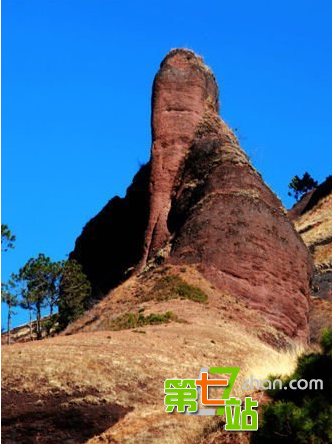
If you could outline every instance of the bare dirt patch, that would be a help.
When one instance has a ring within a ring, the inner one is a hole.
[[[105,400],[96,398],[96,393],[92,391],[82,393],[78,392],[71,395],[60,391],[56,391],[47,395],[39,395],[35,393],[10,390],[2,390],[2,443],[7,444],[81,444],[90,438],[103,432],[115,424],[128,413],[129,409],[117,404],[111,404]]]

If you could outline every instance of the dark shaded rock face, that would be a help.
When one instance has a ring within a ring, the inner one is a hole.
[[[312,283],[312,294],[313,296],[328,300],[332,303],[332,273],[331,269],[321,269],[317,268],[313,276]]]
[[[332,194],[332,175],[331,175],[327,177],[325,181],[320,184],[314,191],[310,197],[310,199],[305,207],[302,212],[303,213],[310,211],[313,208],[323,199],[328,196]]]
[[[313,296],[318,297],[332,301],[332,176],[328,176],[317,188],[303,196],[301,200],[289,211],[289,217],[293,220],[298,231],[302,237],[313,257],[315,268],[311,287]]]
[[[82,266],[92,285],[93,302],[101,298],[124,279],[130,275],[131,268],[135,266],[143,255],[144,235],[148,220],[149,196],[150,163],[142,167],[135,177],[132,184],[128,189],[125,198],[114,197],[84,228],[81,236],[77,239],[74,250],[69,257],[76,259]]]
[[[280,201],[265,184],[239,146],[236,137],[218,115],[218,90],[213,74],[198,56],[187,50],[173,50],[165,58],[155,79],[152,100],[152,143],[151,164],[138,174],[124,199],[115,198],[86,226],[77,242],[73,256],[81,262],[96,291],[104,294],[126,277],[126,270],[133,266],[138,272],[157,257],[163,257],[168,263],[193,264],[219,289],[246,299],[249,305],[264,314],[272,324],[291,337],[306,338],[308,330],[307,323],[309,287],[311,272],[311,261],[308,251],[287,216]]]

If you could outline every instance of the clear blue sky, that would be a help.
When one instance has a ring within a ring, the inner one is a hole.
[[[319,182],[332,172],[331,138],[332,104],[331,75],[332,67],[332,4],[331,0],[225,1],[149,1],[141,2],[114,0],[2,0],[2,221],[8,224],[17,237],[16,248],[3,256],[3,281],[30,258],[42,251],[54,260],[65,258],[72,248],[85,223],[115,194],[123,195],[139,165],[148,160],[150,151],[150,100],[152,81],[162,59],[171,48],[188,47],[202,55],[215,74],[220,87],[221,115],[231,127],[239,129],[240,141],[267,182],[288,207],[292,203],[287,196],[287,186],[292,176],[308,170]],[[20,312],[13,321],[16,326],[27,318]]]

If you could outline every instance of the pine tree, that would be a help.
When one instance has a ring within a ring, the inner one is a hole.
[[[14,235],[11,232],[9,228],[6,224],[1,224],[1,252],[8,251],[8,249],[13,249],[14,247],[14,243],[16,239]]]
[[[305,172],[302,178],[296,175],[293,178],[289,185],[289,189],[291,190],[288,194],[289,196],[293,196],[296,200],[297,201],[305,194],[318,186],[318,182],[313,179],[308,172]]]
[[[49,306],[50,311],[49,313],[51,318],[53,315],[54,308],[57,304],[59,299],[60,293],[60,283],[63,271],[63,262],[59,261],[57,262],[50,262],[49,267],[49,279],[48,292],[46,296],[47,305]]]
[[[63,262],[60,284],[60,296],[58,304],[59,310],[59,323],[60,329],[64,328],[71,322],[75,320],[82,315],[86,307],[85,302],[91,294],[91,286],[85,274],[83,273],[81,265],[75,260],[68,260]]]
[[[26,290],[27,289],[22,289],[21,294],[20,304],[19,304],[22,309],[28,310],[29,314],[29,332],[30,340],[34,339],[33,338],[32,319],[33,302],[31,293]]]
[[[23,294],[26,300],[28,299],[32,306],[36,314],[36,329],[37,339],[42,339],[41,310],[47,305],[47,298],[54,290],[54,281],[53,268],[51,260],[43,254],[39,254],[37,258],[32,258],[20,269],[17,277],[25,289]]]
[[[17,296],[15,289],[15,283],[11,280],[10,279],[8,283],[2,283],[1,286],[1,298],[2,302],[6,303],[8,307],[7,322],[7,344],[10,344],[11,334],[11,321],[12,317],[15,313],[12,309],[18,305],[18,301]]]

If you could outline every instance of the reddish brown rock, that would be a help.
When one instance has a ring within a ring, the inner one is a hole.
[[[326,180],[319,185],[316,189],[306,194],[289,212],[294,221],[295,227],[307,246],[312,255],[315,267],[315,269],[311,287],[313,296],[328,299],[332,302],[332,176],[329,176]]]
[[[218,115],[217,88],[212,74],[202,63],[201,59],[187,51],[173,51],[164,61],[156,78],[153,97],[153,137],[150,217],[146,238],[146,247],[150,258],[171,241],[170,262],[195,264],[220,289],[247,299],[249,305],[265,314],[275,326],[291,336],[307,337],[308,302],[311,267],[308,252],[290,222],[280,201],[264,183],[261,177],[250,164],[248,158],[239,147],[236,137]]]
[[[239,147],[235,137],[227,126],[216,116],[206,116],[202,121],[210,122],[210,126],[200,125],[185,163],[180,186],[173,200],[169,221],[174,236],[169,260],[174,263],[194,263],[218,288],[246,299],[250,307],[257,309],[269,319],[271,324],[292,337],[306,338],[308,330],[307,322],[308,310],[309,283],[311,274],[311,260],[309,254],[300,237],[295,230],[279,200],[265,184]]]
[[[138,271],[143,269],[149,260],[157,262],[162,259],[175,264],[195,264],[215,286],[247,301],[248,306],[258,310],[276,327],[291,337],[307,338],[308,329],[308,303],[311,262],[310,256],[302,240],[295,230],[279,200],[263,181],[239,146],[236,137],[218,115],[218,90],[213,74],[200,58],[191,51],[181,49],[171,51],[164,60],[154,82],[152,101],[152,148],[149,174],[144,175],[144,180],[133,185],[124,199],[87,227],[96,235],[101,231],[107,234],[107,248],[101,239],[96,249],[90,235],[85,231],[78,242],[74,256],[80,259],[85,256],[98,276],[98,248],[103,251],[103,275],[97,277],[111,288],[127,276],[126,269],[130,267]],[[117,228],[117,233],[110,233],[113,225]],[[134,239],[134,254],[129,248]],[[126,248],[121,252],[121,241]],[[89,273],[89,266],[84,269]]]
[[[153,160],[152,165],[150,187],[150,215],[145,237],[145,250],[142,262],[143,267],[147,259],[153,257],[168,239],[170,234],[167,224],[167,220],[171,207],[171,199],[180,168],[194,138],[197,126],[206,111],[218,112],[218,88],[213,75],[209,68],[205,66],[201,58],[197,56],[192,52],[187,50],[174,50],[169,53],[162,63],[160,69],[155,78],[152,97],[152,149],[151,156]]]

